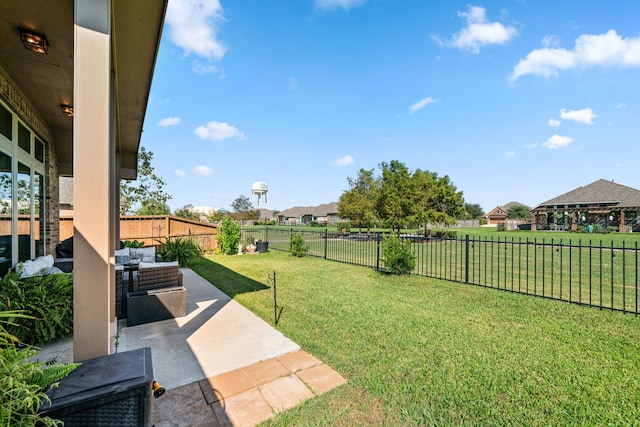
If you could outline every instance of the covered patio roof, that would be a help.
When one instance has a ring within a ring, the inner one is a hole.
[[[558,196],[540,204],[533,209],[534,214],[541,213],[559,211],[588,211],[594,213],[626,210],[631,211],[640,210],[640,191],[608,180],[600,179],[590,184],[580,187]]]
[[[62,113],[61,105],[74,105],[74,0],[32,0],[2,0],[0,6],[0,65],[24,94],[32,110],[37,112],[39,121],[44,124],[43,128],[35,129],[43,138],[50,139],[41,133],[50,132],[56,151],[59,175],[73,176],[73,120]],[[115,99],[115,113],[118,118],[116,133],[116,151],[120,158],[120,177],[127,179],[136,179],[138,150],[165,13],[166,1],[148,0],[111,2],[112,70]],[[26,49],[21,42],[20,27],[45,35],[49,44],[47,54],[38,55]]]

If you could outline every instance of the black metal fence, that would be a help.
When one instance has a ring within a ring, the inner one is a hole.
[[[466,236],[453,238],[441,235],[429,236],[414,235],[401,237],[411,241],[411,247],[416,259],[415,274],[434,278],[492,288],[621,312],[639,314],[639,287],[640,249],[636,241],[631,248],[623,244],[614,247],[613,243],[606,245],[603,241],[543,239],[483,239]],[[269,242],[269,249],[288,251],[291,234],[300,233],[309,247],[308,255],[334,261],[374,268],[380,270],[385,269],[381,248],[382,235],[378,233],[348,233],[332,232],[327,229],[303,230],[265,227],[264,229],[243,229],[243,235]]]

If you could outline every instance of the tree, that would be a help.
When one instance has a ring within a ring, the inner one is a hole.
[[[394,159],[389,163],[382,162],[379,166],[381,170],[381,179],[380,190],[376,208],[379,214],[381,219],[386,221],[392,229],[397,230],[398,236],[402,227],[409,225],[409,219],[413,210],[413,191],[410,172],[404,164]]]
[[[141,146],[138,158],[138,178],[134,181],[120,180],[120,214],[132,214],[137,206],[141,207],[146,205],[148,214],[163,214],[167,201],[173,197],[164,191],[165,181],[156,174],[152,165],[153,153]]]
[[[147,199],[142,201],[142,206],[138,209],[137,214],[140,215],[169,215],[171,212],[169,206],[166,204],[161,204],[155,201],[156,200]]]
[[[532,214],[531,213],[530,208],[524,205],[517,205],[510,207],[507,211],[507,218],[512,219],[527,219],[531,218]]]
[[[250,199],[245,196],[240,196],[232,202],[231,207],[234,212],[234,215],[237,220],[244,221],[251,220],[255,220],[259,219],[260,215],[259,210],[254,209]]]
[[[217,223],[217,222],[221,221],[224,215],[224,212],[219,210],[218,211],[214,211],[210,213],[207,217],[207,219],[208,221]]]
[[[370,170],[360,169],[358,177],[354,179],[347,178],[348,183],[350,188],[341,195],[338,204],[338,215],[342,218],[348,218],[358,227],[366,226],[368,230],[377,223],[378,217],[376,207],[376,203],[378,196],[380,182],[374,176],[374,169]]]
[[[477,219],[482,218],[485,214],[485,213],[482,208],[479,204],[475,204],[465,203],[464,207],[466,211],[468,220],[469,219]]]
[[[198,221],[200,220],[200,216],[198,212],[196,212],[192,204],[187,204],[181,208],[177,209],[174,211],[174,215],[183,218],[191,220]]]
[[[423,225],[425,234],[426,234],[428,223],[439,223],[454,224],[456,220],[464,215],[464,200],[462,195],[450,181],[449,176],[438,177],[436,173],[417,169],[412,176],[413,202],[413,218],[416,223]]]
[[[382,162],[379,166],[381,172],[379,176],[374,176],[374,171],[361,169],[357,178],[347,178],[350,188],[341,195],[338,207],[338,214],[343,218],[348,218],[357,225],[374,225],[379,221],[384,221],[399,234],[401,227],[412,225],[422,225],[426,228],[427,223],[454,223],[456,219],[465,217],[463,196],[451,182],[448,176],[440,177],[435,173],[418,169],[413,173],[402,163],[396,160],[387,163]]]

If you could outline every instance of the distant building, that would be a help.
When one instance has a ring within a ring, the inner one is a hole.
[[[277,214],[277,223],[280,225],[308,225],[315,222],[328,226],[338,223],[340,219],[337,212],[338,210],[338,202],[333,202],[313,207],[295,207],[282,211]]]
[[[531,229],[544,230],[576,230],[578,226],[598,224],[601,228],[616,227],[621,232],[640,231],[640,191],[608,180],[601,179],[587,185],[579,187],[542,203],[535,207],[532,211],[534,221]]]
[[[506,220],[508,216],[508,211],[512,208],[518,206],[525,206],[528,210],[532,209],[525,204],[513,201],[502,206],[498,206],[493,209],[485,215],[485,220],[486,218],[488,224],[503,224]]]

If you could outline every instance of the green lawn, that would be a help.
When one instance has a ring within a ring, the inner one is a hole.
[[[276,272],[279,305],[284,308],[277,328],[306,350],[330,365],[348,379],[348,384],[280,415],[266,425],[561,425],[637,425],[640,415],[640,321],[637,317],[500,291],[414,276],[406,277],[383,275],[370,269],[308,257],[297,259],[284,252],[272,251],[265,254],[238,256],[216,256],[200,259],[193,269],[271,324],[274,320],[273,293],[268,277]]]

